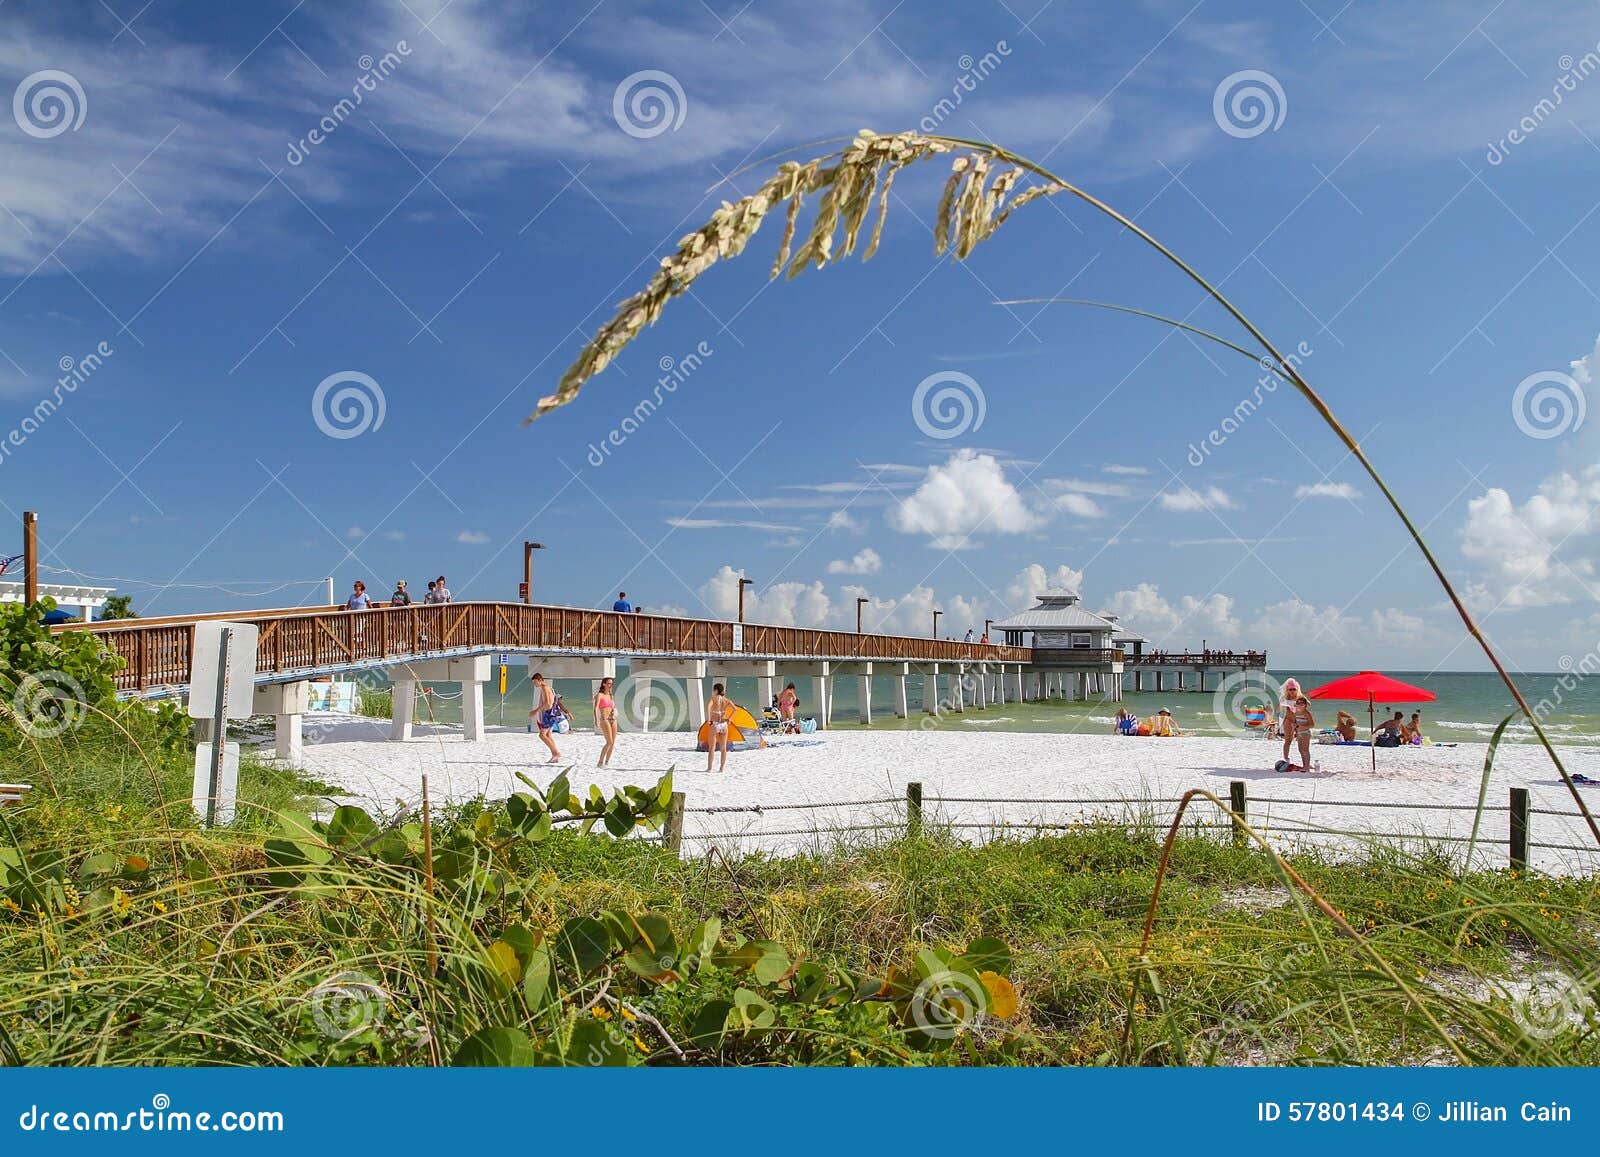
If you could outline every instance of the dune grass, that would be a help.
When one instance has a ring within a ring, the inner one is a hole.
[[[25,1064],[424,1064],[489,1062],[707,1064],[1593,1064],[1600,1061],[1594,966],[1600,903],[1593,880],[1501,871],[1462,872],[1449,857],[1375,848],[1351,857],[1304,851],[1288,859],[1311,893],[1288,887],[1275,859],[1211,831],[1176,835],[1162,877],[1160,828],[1150,821],[1089,822],[1043,838],[1000,838],[973,847],[930,818],[921,838],[852,845],[842,839],[807,855],[677,858],[652,841],[562,829],[530,841],[504,804],[477,800],[430,817],[426,860],[417,815],[378,817],[369,831],[347,814],[313,833],[306,814],[332,808],[325,786],[246,760],[239,820],[231,828],[203,832],[188,811],[188,752],[132,757],[122,733],[92,722],[46,752],[50,782],[0,824],[0,1059]],[[952,976],[985,975],[948,1035],[927,1038],[911,990],[948,965]],[[25,751],[10,751],[7,774],[42,780]],[[1361,937],[1342,935],[1309,895],[1317,896]],[[1147,943],[1141,937],[1158,879],[1162,885]],[[290,843],[315,863],[285,855]]]

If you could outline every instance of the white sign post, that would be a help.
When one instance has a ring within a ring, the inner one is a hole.
[[[233,818],[237,793],[239,745],[227,741],[226,726],[231,712],[249,713],[253,703],[258,629],[252,625],[222,621],[202,621],[195,625],[187,713],[192,717],[211,721],[211,740],[197,745],[194,782],[193,806],[208,827],[229,823]]]

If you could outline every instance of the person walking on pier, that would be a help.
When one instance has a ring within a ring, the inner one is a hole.
[[[617,711],[614,696],[614,678],[605,676],[600,682],[593,701],[594,716],[596,727],[605,741],[596,764],[599,768],[607,767],[616,743],[618,732]]]
[[[561,762],[562,757],[553,737],[560,720],[556,708],[553,687],[542,673],[536,672],[531,678],[533,697],[533,709],[529,712],[530,720],[535,726],[540,738],[552,755],[546,763],[555,764]]]
[[[442,603],[450,603],[452,599],[451,593],[448,589],[445,576],[441,575],[436,581],[435,592],[437,596],[436,601]]]
[[[357,579],[353,585],[352,593],[345,604],[345,610],[363,610],[370,609],[371,605],[370,599],[366,593],[365,583]]]
[[[407,588],[407,580],[397,580],[394,591],[389,602],[389,606],[411,606],[412,600]]]
[[[717,770],[726,772],[729,747],[730,722],[734,712],[734,704],[725,694],[724,683],[713,684],[713,693],[707,704],[706,716],[709,726],[707,749],[708,758],[707,773],[711,772],[715,755],[720,749],[721,763]]]
[[[613,612],[622,613],[632,613],[634,609],[628,599],[625,591],[621,591],[612,608]]]

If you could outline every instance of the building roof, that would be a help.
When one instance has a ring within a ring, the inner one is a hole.
[[[59,604],[97,607],[103,605],[106,597],[115,593],[116,588],[69,584],[40,583],[37,588],[39,597],[52,597]],[[21,602],[25,597],[25,583],[18,581],[0,580],[0,602]]]
[[[993,624],[993,629],[1004,631],[1067,630],[1115,632],[1121,630],[1114,621],[1088,611],[1080,605],[1078,593],[1067,591],[1048,591],[1035,595],[1039,602],[1035,607]]]
[[[1106,614],[1101,616],[1118,628],[1113,636],[1113,642],[1120,644],[1125,643],[1150,643],[1149,639],[1130,630],[1120,624],[1120,616],[1112,614]]]

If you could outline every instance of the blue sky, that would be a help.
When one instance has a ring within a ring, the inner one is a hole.
[[[1068,583],[1164,643],[1267,646],[1277,667],[1481,665],[1394,517],[1309,406],[1280,390],[1224,429],[1262,374],[1249,362],[1149,322],[1070,306],[996,307],[997,299],[1062,295],[1126,303],[1223,329],[1228,319],[1131,235],[1064,197],[1029,204],[965,263],[935,260],[930,233],[943,167],[900,180],[878,255],[770,284],[776,227],[704,277],[570,406],[520,427],[594,330],[720,202],[750,192],[782,151],[868,127],[989,138],[1031,156],[1125,211],[1212,279],[1302,365],[1413,512],[1506,655],[1530,670],[1578,660],[1600,642],[1595,421],[1580,421],[1600,319],[1600,16],[1587,4],[1168,3],[964,2],[447,3],[9,2],[0,7],[0,80],[14,112],[0,127],[0,518],[40,510],[48,567],[121,586],[146,613],[305,603],[323,574],[382,588],[447,572],[457,597],[514,598],[524,537],[548,543],[535,565],[541,601],[607,606],[620,586],[648,610],[729,615],[740,569],[757,581],[754,618],[853,626],[857,594],[869,596],[868,625],[920,634],[937,606],[949,634],[1028,605],[1037,588]],[[932,374],[975,406],[918,423],[912,400]],[[594,451],[657,386],[668,364],[682,381],[607,455]],[[334,403],[343,389],[381,400],[382,416]],[[1228,100],[1243,85],[1270,106]]]

